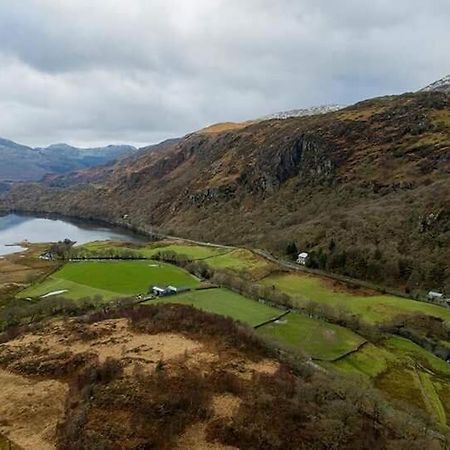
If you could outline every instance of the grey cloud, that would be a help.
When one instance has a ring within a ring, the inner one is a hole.
[[[373,0],[369,1],[353,0],[167,0],[2,0],[0,7],[0,135],[29,144],[41,145],[62,140],[77,144],[99,144],[113,142],[148,143],[167,137],[179,135],[217,121],[247,119],[280,110],[326,103],[350,103],[366,97],[416,89],[450,72],[449,48],[450,44],[450,5],[447,0]]]

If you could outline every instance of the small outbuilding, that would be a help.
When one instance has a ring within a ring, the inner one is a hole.
[[[309,254],[305,252],[298,253],[297,264],[306,265],[306,264]]]
[[[168,287],[152,286],[150,290],[153,295],[161,297],[164,296],[174,295],[177,292],[175,292],[171,289]]]
[[[159,286],[152,286],[149,290],[153,295],[158,296],[168,296],[175,295],[180,293],[189,291],[191,289],[189,288],[184,288],[182,287],[178,288],[174,286],[161,287]]]
[[[434,291],[430,291],[427,296],[428,300],[433,301],[444,300],[444,294],[439,292]]]

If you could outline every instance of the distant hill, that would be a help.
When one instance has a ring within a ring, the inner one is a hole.
[[[104,164],[81,169],[65,173],[54,173],[46,175],[41,181],[50,187],[66,187],[79,184],[92,183],[101,183],[116,173],[125,173],[129,165],[138,160],[143,156],[155,152],[161,152],[170,148],[178,143],[181,139],[173,138],[164,141],[158,144],[143,147],[135,151],[127,157],[123,156],[118,160],[112,160]]]
[[[111,145],[106,147],[94,148],[79,148],[64,144],[57,144],[42,148],[33,148],[19,144],[9,140],[0,138],[0,183],[19,181],[36,181],[42,179],[46,174],[53,173],[59,174],[90,167],[102,165],[126,156],[129,156],[138,151],[135,147],[126,145]]]

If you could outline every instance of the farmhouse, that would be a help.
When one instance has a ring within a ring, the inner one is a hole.
[[[308,253],[304,252],[300,253],[299,254],[296,262],[299,264],[304,265],[306,265],[306,262],[308,257]]]

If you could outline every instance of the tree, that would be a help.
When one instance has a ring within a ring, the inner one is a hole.
[[[286,254],[292,259],[296,259],[299,251],[295,241],[293,241],[289,243],[286,248]]]

